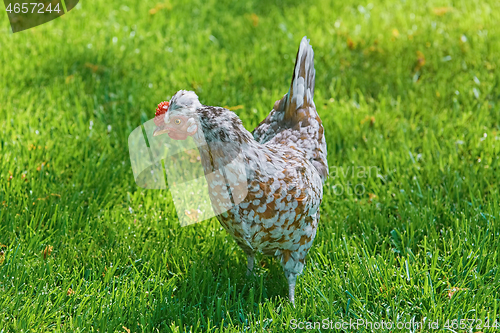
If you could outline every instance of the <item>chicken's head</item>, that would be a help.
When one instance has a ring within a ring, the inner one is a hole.
[[[189,136],[195,135],[201,128],[196,111],[201,105],[195,92],[182,90],[174,95],[170,102],[163,102],[158,105],[154,120],[157,127],[152,134],[156,136],[167,133],[171,139],[180,140],[185,140]]]

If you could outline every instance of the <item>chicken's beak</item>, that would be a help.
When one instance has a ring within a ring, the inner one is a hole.
[[[158,127],[154,130],[153,135],[155,137],[169,132],[170,129],[165,127]]]

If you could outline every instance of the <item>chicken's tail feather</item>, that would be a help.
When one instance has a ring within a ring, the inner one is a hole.
[[[314,57],[314,52],[307,37],[303,37],[297,54],[294,71],[290,88],[286,98],[285,113],[285,119],[291,120],[295,117],[297,109],[308,106],[315,107],[313,99],[314,93],[315,80]]]
[[[301,42],[297,55],[290,90],[280,99],[275,102],[273,109],[265,119],[256,127],[252,133],[256,141],[263,144],[267,143],[283,145],[299,149],[306,153],[309,161],[314,165],[323,181],[328,177],[327,152],[323,126],[315,107],[313,99],[315,83],[314,54],[308,40],[305,36]]]

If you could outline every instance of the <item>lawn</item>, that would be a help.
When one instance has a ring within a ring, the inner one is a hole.
[[[215,1],[89,1],[83,1],[61,19],[12,35],[6,13],[0,14],[0,289],[0,332],[242,332],[284,332],[328,319],[332,326],[363,319],[367,325],[343,331],[374,331],[367,324],[394,323],[376,332],[444,330],[483,332],[500,330],[500,156],[500,26],[499,1],[427,1],[408,0],[338,1],[325,0]],[[325,127],[330,175],[325,184],[320,226],[303,275],[298,278],[295,309],[288,301],[286,280],[278,261],[259,255],[255,277],[245,278],[246,257],[215,219],[181,228],[169,191],[143,190],[135,184],[128,153],[127,137],[138,126],[153,117],[156,105],[181,89],[195,90],[203,104],[233,107],[249,131],[266,116],[275,101],[287,91],[299,42],[307,34],[315,51],[316,83],[315,102]],[[408,329],[412,320],[424,328]]]

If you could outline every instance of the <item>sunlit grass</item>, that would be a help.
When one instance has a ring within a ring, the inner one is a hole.
[[[289,330],[290,320],[307,321],[362,319],[373,322],[438,321],[441,326],[454,319],[499,320],[499,237],[500,111],[497,73],[500,65],[500,2],[374,1],[217,1],[124,1],[114,2],[85,1],[70,13],[48,24],[12,35],[5,14],[0,17],[0,252],[0,332],[39,331],[183,331],[280,332]],[[215,220],[180,228],[170,192],[139,189],[134,182],[127,146],[128,135],[138,126],[152,118],[157,104],[181,89],[195,90],[204,104],[233,107],[250,131],[270,110],[274,102],[287,92],[299,41],[306,34],[315,50],[316,80],[315,102],[325,126],[331,174],[325,185],[320,227],[303,275],[299,278],[295,309],[288,304],[286,281],[278,262],[259,256],[255,278],[245,278],[246,258],[240,249]],[[494,331],[475,325],[473,331]]]

